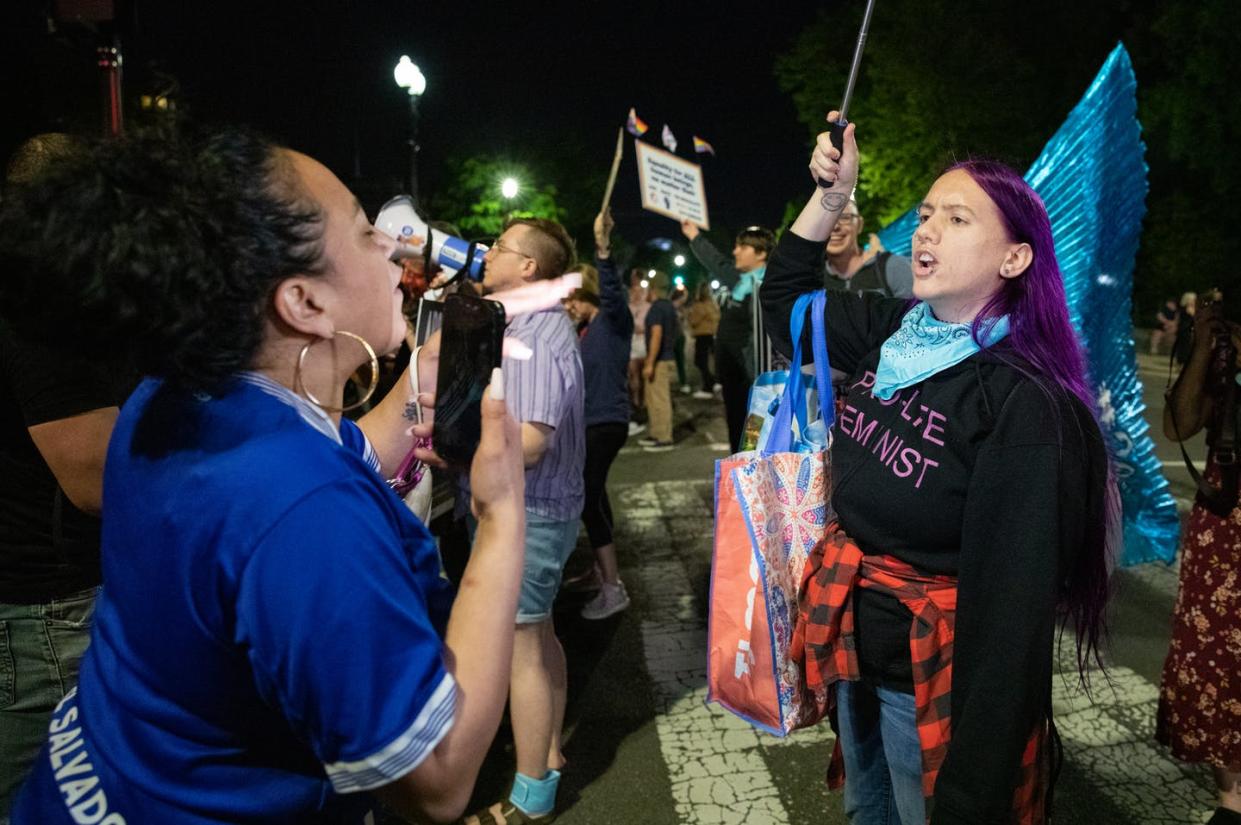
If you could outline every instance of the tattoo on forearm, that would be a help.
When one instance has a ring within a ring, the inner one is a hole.
[[[831,191],[823,194],[820,200],[820,204],[826,211],[833,212],[840,212],[848,201],[848,195],[840,192]]]
[[[413,399],[406,402],[404,407],[403,416],[407,421],[416,421],[418,417],[418,404],[416,399]]]

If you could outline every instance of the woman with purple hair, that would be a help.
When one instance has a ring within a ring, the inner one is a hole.
[[[807,686],[821,713],[832,716],[838,735],[828,783],[845,789],[844,806],[853,824],[1040,823],[1050,818],[1050,792],[1059,750],[1052,719],[1051,688],[1057,628],[1069,623],[1076,634],[1079,668],[1099,656],[1111,543],[1116,534],[1116,493],[1085,373],[1084,359],[1071,325],[1047,215],[1041,201],[1015,171],[995,162],[969,161],[955,165],[936,180],[921,205],[913,243],[914,301],[831,293],[826,304],[827,345],[833,367],[849,373],[831,447],[835,520],[806,566],[795,645],[803,650]],[[857,181],[858,155],[851,124],[845,131],[843,155],[821,134],[809,166],[816,179],[831,184],[814,193],[772,256],[761,296],[768,331],[787,354],[790,315],[798,295],[821,288],[823,245]]]

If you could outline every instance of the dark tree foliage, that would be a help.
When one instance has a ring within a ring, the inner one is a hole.
[[[1135,279],[1136,321],[1142,323],[1169,294],[1216,283],[1241,285],[1231,268],[1238,259],[1238,233],[1225,231],[1225,195],[1241,186],[1241,160],[1229,141],[1241,132],[1241,111],[1228,84],[1237,77],[1241,27],[1236,3],[1226,0],[1162,3],[1151,0],[1100,0],[1088,3],[1028,3],[1017,0],[885,0],[877,8],[849,118],[858,123],[863,162],[858,201],[873,226],[881,226],[918,201],[941,170],[956,158],[991,157],[1025,169],[1066,117],[1118,40],[1129,48],[1138,77],[1139,115],[1145,129],[1151,185],[1147,219]],[[835,3],[776,61],[776,76],[812,133],[822,131],[825,113],[839,104],[864,3]]]

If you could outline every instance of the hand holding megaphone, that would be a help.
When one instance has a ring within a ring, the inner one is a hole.
[[[382,206],[374,225],[399,243],[391,258],[396,262],[409,257],[420,257],[454,274],[463,271],[471,280],[482,281],[484,269],[484,256],[488,250],[487,246],[471,242],[433,229],[418,215],[411,197],[407,195],[399,195]]]

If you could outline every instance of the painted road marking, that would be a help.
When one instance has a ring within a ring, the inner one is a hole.
[[[763,754],[776,755],[785,744],[822,745],[825,761],[832,736],[826,725],[782,739],[762,733],[717,706],[706,706],[706,622],[699,614],[691,579],[710,549],[710,481],[674,481],[615,486],[614,492],[625,515],[617,529],[641,535],[645,552],[635,570],[626,571],[641,581],[643,648],[657,714],[656,727],[680,823],[782,825],[790,822]],[[1176,763],[1154,739],[1157,687],[1129,668],[1113,664],[1108,671],[1111,685],[1096,675],[1092,704],[1077,687],[1071,642],[1061,650],[1060,673],[1053,682],[1053,704],[1068,763],[1133,821],[1161,825],[1206,822],[1215,803],[1208,771]],[[1178,565],[1149,564],[1117,573],[1142,582],[1171,599],[1176,594]]]
[[[705,618],[699,615],[685,560],[702,557],[709,546],[711,528],[709,501],[712,482],[675,482],[639,484],[620,490],[626,532],[642,532],[643,546],[657,549],[643,557],[637,571],[643,591],[643,646],[657,713],[656,725],[661,749],[668,770],[679,822],[692,824],[783,825],[790,821],[763,755],[764,748],[784,743],[811,744],[832,738],[826,726],[782,739],[763,733],[719,707],[705,705],[707,636]],[[679,529],[669,530],[674,521]]]

